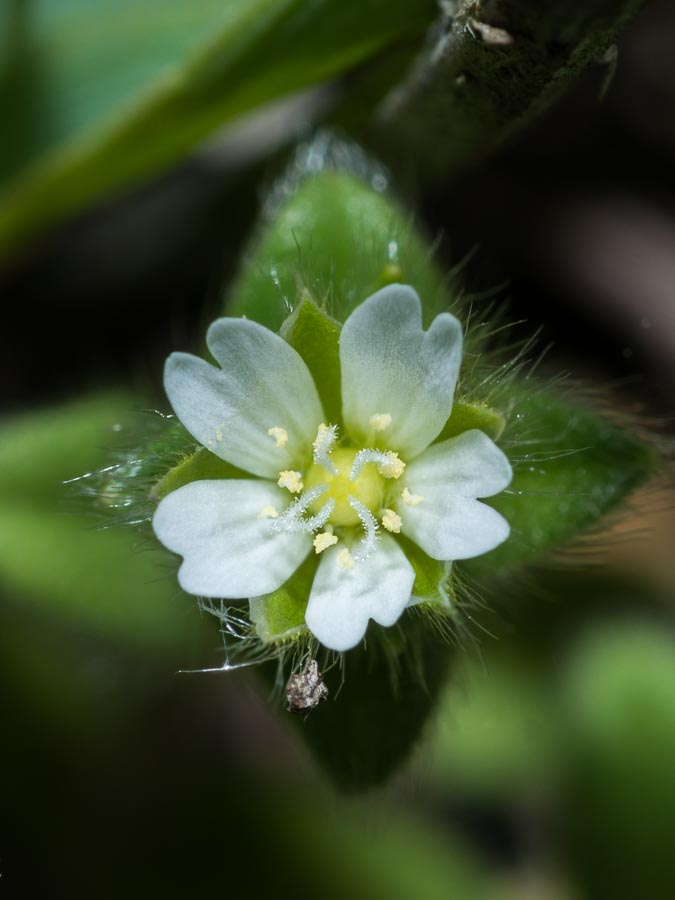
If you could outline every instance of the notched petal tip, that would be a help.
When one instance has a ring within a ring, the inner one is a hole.
[[[165,365],[164,385],[173,409],[182,423],[198,442],[221,458],[254,475],[270,478],[280,471],[294,468],[305,455],[323,417],[323,411],[312,376],[300,356],[280,337],[257,323],[248,320],[222,318],[213,323],[207,333],[207,344],[220,368],[198,357],[184,353],[172,353]]]
[[[396,622],[409,602],[415,577],[414,570],[394,538],[383,535],[371,556],[346,567],[342,564],[340,547],[331,548],[323,554],[310,594],[306,615],[307,626],[323,645],[330,649],[341,652],[354,648],[363,638],[371,618],[382,626],[391,626]]]
[[[278,533],[273,529],[274,520],[259,514],[266,509],[279,504],[282,498],[281,490],[268,482],[244,479],[192,481],[167,495],[160,503],[153,518],[153,528],[157,537],[166,548],[184,558],[177,578],[185,592],[198,596],[237,599],[269,593],[275,590],[289,578],[311,551],[311,541],[307,535]]]
[[[372,429],[371,417],[384,411],[391,420],[382,434],[383,445],[399,451],[405,457],[412,459],[428,446],[441,431],[450,414],[461,361],[462,331],[460,322],[448,312],[437,315],[426,332],[422,327],[422,302],[415,290],[407,285],[388,285],[364,301],[346,320],[340,338],[340,355],[342,367],[343,413],[346,425],[354,437],[365,438]]]

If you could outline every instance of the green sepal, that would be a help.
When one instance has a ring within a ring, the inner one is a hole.
[[[514,477],[508,489],[487,502],[501,513],[511,525],[511,536],[504,544],[487,554],[462,564],[473,574],[482,575],[516,564],[532,561],[546,551],[566,543],[590,529],[658,469],[659,455],[651,448],[601,414],[576,404],[556,392],[543,389],[527,394],[514,385],[514,406],[504,438],[504,448],[512,458]]]
[[[305,615],[311,587],[319,560],[318,556],[312,552],[286,583],[272,593],[261,597],[253,598],[249,601],[251,622],[255,625],[258,637],[265,643],[281,641],[298,636],[306,630]]]
[[[216,456],[205,448],[201,448],[181,461],[167,472],[152,488],[150,494],[151,499],[157,501],[179,488],[193,481],[216,479],[251,478],[251,475],[237,468]]]
[[[280,334],[301,356],[312,375],[321,399],[328,421],[338,424],[341,420],[341,372],[339,354],[340,325],[315,303],[306,290],[292,313],[282,324]]]
[[[433,262],[430,244],[417,233],[408,216],[387,196],[359,178],[342,171],[327,170],[303,179],[271,223],[262,230],[246,258],[244,265],[227,298],[226,313],[235,316],[244,315],[277,332],[287,314],[306,290],[321,301],[334,319],[343,322],[353,309],[378,289],[395,281],[413,285],[421,297],[426,320],[447,308],[449,301],[448,280]]]
[[[412,590],[413,595],[423,600],[439,604],[447,608],[452,603],[451,588],[448,583],[451,564],[435,560],[430,557],[412,541],[400,533],[396,538],[403,551],[415,572],[415,580]]]
[[[457,436],[469,430],[477,429],[482,431],[493,440],[498,440],[505,428],[506,420],[501,412],[486,405],[463,402],[454,402],[452,412],[443,429],[436,440],[441,441]]]

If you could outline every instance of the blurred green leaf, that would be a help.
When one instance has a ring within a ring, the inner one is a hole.
[[[561,545],[589,529],[624,500],[627,495],[657,470],[659,459],[653,450],[601,414],[579,405],[553,391],[544,389],[524,396],[515,385],[513,407],[503,445],[514,466],[514,478],[509,488],[488,502],[504,515],[511,526],[511,537],[493,552],[463,564],[473,574],[485,574],[515,564],[532,561],[546,551]]]
[[[38,718],[53,734],[74,733],[93,730],[97,735],[120,716],[122,704],[119,694],[109,689],[115,675],[114,663],[101,650],[101,646],[65,639],[64,630],[54,626],[54,620],[45,621],[26,613],[25,605],[16,603],[16,616],[4,604],[1,617],[0,642],[0,698],[5,714],[12,720],[13,732],[28,717]],[[105,715],[101,715],[101,700],[105,700]],[[5,752],[19,749],[2,746]]]
[[[5,422],[0,437],[0,590],[11,603],[25,604],[65,624],[90,630],[138,650],[166,651],[189,646],[198,634],[201,623],[176,586],[173,568],[164,569],[160,553],[146,553],[136,533],[120,527],[102,530],[94,515],[98,505],[86,478],[79,484],[71,501],[62,480],[89,473],[109,461],[107,449],[118,444],[135,401],[113,393],[22,416]]]
[[[365,0],[356,8],[339,0],[204,0],[139,3],[128,0],[101,0],[94,4],[78,0],[45,0],[31,4],[12,3],[5,11],[6,39],[0,64],[0,91],[14,128],[9,139],[3,142],[2,167],[13,178],[6,184],[0,216],[0,257],[11,253],[36,232],[125,187],[153,176],[184,156],[203,138],[248,112],[292,92],[317,85],[346,73],[400,41],[417,41],[437,13],[434,0]]]
[[[341,802],[331,804],[330,815],[317,822],[316,791],[311,798],[301,792],[269,806],[269,817],[275,845],[281,845],[281,853],[288,860],[296,859],[300,847],[306,878],[312,884],[321,884],[321,896],[392,900],[456,900],[485,900],[489,883],[481,859],[451,833],[440,834],[434,829],[396,814],[378,810],[371,797],[359,804]],[[288,827],[288,809],[293,809],[292,827]]]
[[[110,449],[130,439],[127,435],[127,427],[134,411],[139,407],[138,399],[127,394],[107,392],[98,396],[18,415],[0,423],[0,495],[5,505],[11,501],[26,505],[32,503],[44,507],[64,501],[65,495],[63,482],[92,471],[109,462],[107,454]]]
[[[518,657],[518,649],[510,652],[488,645],[483,648],[484,657],[479,662],[475,654],[464,654],[441,701],[431,745],[431,756],[436,776],[454,792],[479,797],[511,797],[536,792],[549,782],[552,774],[557,774],[558,758],[557,740],[559,724],[555,708],[551,703],[552,681],[544,669]]]
[[[47,507],[24,508],[21,504],[3,503],[0,512],[0,586],[12,595],[74,626],[91,629],[113,640],[121,640],[138,650],[166,650],[188,644],[197,627],[193,607],[177,588],[173,567],[164,567],[160,553],[148,553],[132,532],[121,530],[98,530],[88,516],[75,516]]]
[[[670,900],[675,882],[675,857],[672,851],[675,817],[675,638],[671,632],[649,624],[629,622],[594,632],[583,641],[571,661],[566,682],[565,711],[568,717],[565,747],[567,777],[564,786],[564,826],[574,871],[586,896],[618,900],[632,900],[637,897]]]

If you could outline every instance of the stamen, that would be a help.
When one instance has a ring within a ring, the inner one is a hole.
[[[402,475],[405,468],[405,464],[394,451],[387,451],[383,452],[370,449],[365,449],[358,452],[354,460],[350,480],[355,481],[364,465],[370,462],[375,463],[379,472],[383,477],[397,479]]]
[[[334,475],[338,475],[338,470],[330,458],[330,453],[337,439],[337,435],[338,429],[336,425],[327,426],[325,423],[319,425],[316,438],[313,443],[313,458],[314,462],[320,464],[325,470]]]
[[[269,505],[262,508],[257,517],[259,519],[273,519],[277,518],[279,514],[277,509],[273,505]]]
[[[369,423],[374,432],[379,432],[383,431],[391,425],[392,419],[391,415],[387,413],[375,413],[369,419]]]
[[[349,550],[347,549],[342,549],[338,555],[337,559],[339,567],[344,570],[349,570],[353,568],[354,564],[354,560]]]
[[[284,470],[279,473],[279,477],[277,483],[279,487],[288,489],[292,493],[300,493],[302,490],[304,485],[299,472],[291,470]]]
[[[224,438],[224,435],[222,430],[221,429],[217,429],[215,433],[216,441],[218,442],[222,442]]]
[[[324,526],[332,513],[336,502],[331,498],[318,513],[307,519],[301,518],[307,509],[327,490],[327,485],[318,485],[303,494],[274,521],[274,529],[279,532],[296,533],[310,533]]]
[[[393,509],[386,509],[383,514],[382,519],[382,524],[387,531],[397,534],[401,532],[402,524],[402,519]]]
[[[284,428],[277,426],[269,428],[267,434],[274,439],[275,439],[277,448],[284,448],[288,440],[288,433]]]
[[[409,506],[413,507],[418,505],[426,499],[421,495],[411,494],[409,490],[406,486],[402,493],[402,498],[403,502]]]
[[[377,542],[378,522],[367,507],[351,495],[348,498],[349,503],[358,515],[365,532],[365,536],[359,544],[359,548],[352,558],[357,562],[362,562],[368,558],[374,550]]]
[[[329,531],[325,531],[316,535],[313,541],[313,545],[315,549],[316,554],[320,554],[329,547],[335,545],[338,541],[337,537]]]
[[[397,479],[402,475],[405,468],[405,463],[401,460],[396,452],[392,451],[387,451],[385,455],[386,459],[382,464],[378,466],[378,470],[383,477]]]

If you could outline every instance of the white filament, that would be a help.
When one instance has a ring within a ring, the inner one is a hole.
[[[302,517],[312,503],[320,497],[327,489],[327,485],[320,485],[310,489],[304,493],[276,519],[273,520],[273,526],[275,531],[290,533],[310,533],[323,526],[327,521],[332,513],[336,502],[331,498],[318,513],[306,519]]]
[[[375,549],[379,525],[374,516],[367,507],[351,495],[348,498],[349,503],[356,512],[359,517],[365,533],[364,537],[360,542],[357,550],[353,555],[354,562],[362,562],[368,558]]]
[[[331,474],[337,475],[338,471],[335,465],[330,458],[330,453],[337,439],[337,435],[338,429],[336,425],[332,425],[328,426],[322,423],[319,427],[316,438],[313,443],[313,461],[319,464],[327,471]]]

